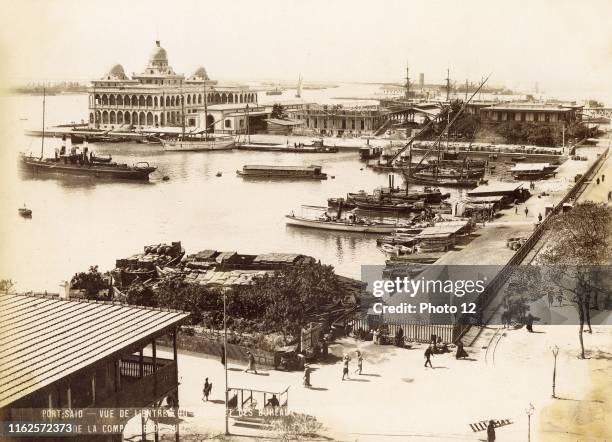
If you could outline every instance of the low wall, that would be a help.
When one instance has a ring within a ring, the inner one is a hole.
[[[196,334],[192,336],[182,333],[177,334],[177,347],[181,349],[213,356],[221,361],[223,341],[221,340]],[[257,366],[274,367],[274,353],[254,348],[249,348],[242,346],[228,343],[226,349],[228,361],[247,364],[248,360],[247,350],[254,355]],[[172,343],[171,339],[167,337],[158,339],[158,344],[172,347]]]

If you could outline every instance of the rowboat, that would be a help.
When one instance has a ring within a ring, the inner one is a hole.
[[[27,208],[24,204],[24,206],[23,208],[19,208],[18,211],[19,215],[25,218],[31,218],[32,216],[32,210]]]

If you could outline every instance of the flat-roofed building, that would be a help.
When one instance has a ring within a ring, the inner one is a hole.
[[[0,371],[2,378],[0,389],[0,417],[2,421],[23,420],[29,409],[32,416],[28,421],[41,421],[40,416],[36,419],[35,410],[65,408],[80,409],[114,407],[128,408],[155,407],[165,402],[178,407],[178,372],[176,338],[177,328],[189,315],[184,312],[131,306],[119,303],[61,299],[51,296],[4,294],[0,296],[0,308],[3,314],[2,333],[0,337]],[[168,335],[173,345],[173,359],[160,358],[157,353],[157,340]],[[122,440],[121,435],[110,435],[93,440]]]
[[[556,105],[532,103],[504,103],[480,108],[481,121],[486,124],[490,124],[495,125],[507,122],[531,122],[543,125],[558,126],[566,125],[580,120],[581,116],[580,111],[582,106],[568,105]]]

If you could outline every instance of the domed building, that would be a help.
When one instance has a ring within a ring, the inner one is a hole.
[[[204,67],[200,67],[189,77],[175,73],[169,62],[167,51],[162,47],[160,41],[156,41],[147,65],[143,72],[127,77],[122,64],[116,64],[101,79],[92,81],[89,96],[89,127],[113,130],[146,129],[166,127],[170,126],[181,127],[184,119],[186,126],[205,127],[204,119],[200,115],[207,105],[231,103],[257,103],[257,95],[246,86],[238,85],[219,85],[218,82],[210,79]]]

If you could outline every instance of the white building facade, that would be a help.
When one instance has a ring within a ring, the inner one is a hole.
[[[167,53],[158,40],[147,65],[144,71],[129,78],[121,65],[114,65],[103,78],[93,81],[89,93],[89,127],[110,130],[138,130],[172,126],[183,126],[183,116],[186,127],[199,125],[197,114],[204,111],[205,106],[217,104],[234,103],[257,103],[257,94],[246,86],[238,85],[219,85],[217,81],[211,80],[202,66],[190,76],[175,73],[168,63]],[[211,116],[209,124],[214,123]]]

